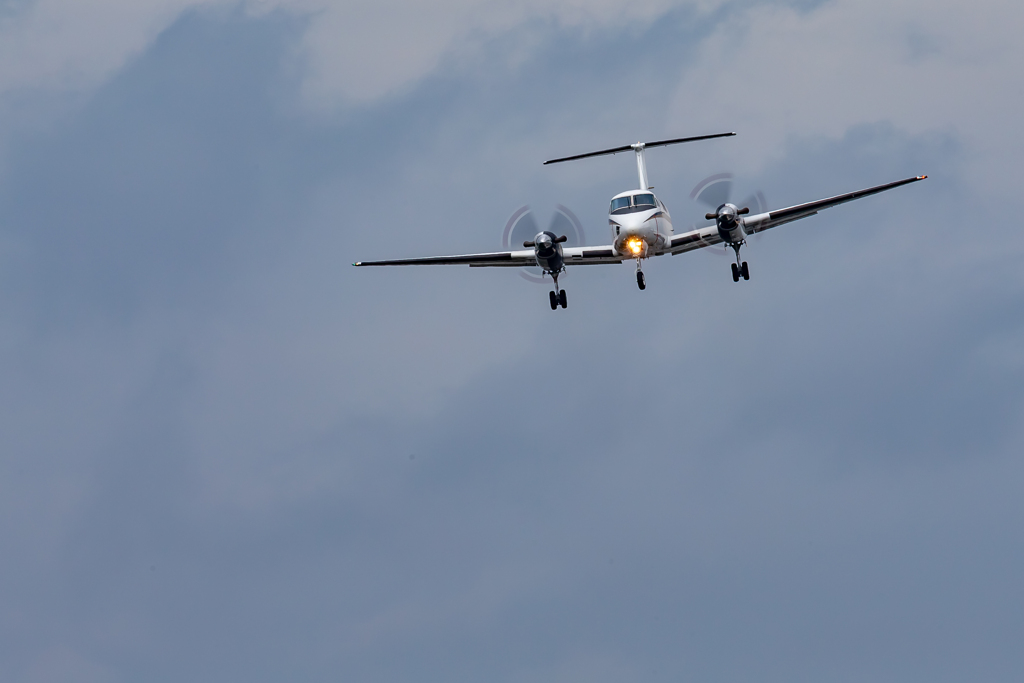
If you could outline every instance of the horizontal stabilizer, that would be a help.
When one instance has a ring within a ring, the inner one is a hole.
[[[657,147],[716,138],[735,136],[735,132],[724,133],[657,141],[642,143],[643,148]],[[634,145],[626,145],[614,148],[545,161],[544,165],[581,159],[590,157],[613,154],[634,150]]]

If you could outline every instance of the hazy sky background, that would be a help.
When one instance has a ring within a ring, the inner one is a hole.
[[[1024,239],[1019,214],[1024,6],[1008,2],[833,0],[829,2],[463,1],[431,3],[310,0],[0,0],[0,680],[26,683],[295,681],[578,682],[1017,682],[1024,679]],[[744,248],[753,279],[734,285],[725,257],[700,252],[648,262],[646,291],[638,292],[630,264],[573,270],[564,282],[571,307],[552,313],[543,287],[500,268],[352,269],[353,260],[494,250],[510,214],[529,203],[543,224],[561,202],[581,218],[589,244],[607,243],[607,199],[636,182],[634,161],[622,155],[545,168],[542,160],[628,142],[733,130],[737,138],[650,151],[649,177],[681,230],[704,214],[688,193],[709,174],[733,171],[739,197],[760,189],[773,208],[921,174],[929,180],[779,228]]]

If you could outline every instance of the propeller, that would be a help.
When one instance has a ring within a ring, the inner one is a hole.
[[[503,231],[502,240],[502,248],[511,250],[518,249],[521,243],[525,249],[535,247],[533,240],[541,231],[533,212],[530,207],[524,205],[510,216]],[[570,246],[586,246],[585,236],[579,220],[571,210],[560,204],[556,207],[546,231],[559,236],[553,241]],[[533,282],[550,284],[550,279],[546,280],[542,277],[542,270],[536,266],[519,269],[523,278]]]
[[[553,241],[553,243],[565,243],[568,239],[567,235],[563,235],[559,237],[556,237]],[[524,241],[522,245],[526,248],[531,248],[536,246],[535,241]]]
[[[691,199],[710,207],[715,210],[705,214],[705,220],[717,220],[720,212],[725,211],[730,203],[734,182],[734,176],[730,173],[720,173],[708,177],[697,184],[690,194]],[[760,214],[767,210],[767,203],[762,192],[758,191],[749,196],[737,205],[736,215]],[[701,250],[715,255],[732,257],[732,252],[728,246],[706,248]],[[689,229],[696,229],[698,225],[694,225]],[[750,237],[757,238],[756,232]]]

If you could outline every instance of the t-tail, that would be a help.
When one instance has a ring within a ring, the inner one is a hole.
[[[544,165],[582,159],[590,157],[614,154],[633,150],[636,154],[639,183],[639,189],[644,190],[649,189],[644,153],[644,149],[655,147],[726,137],[735,136],[735,132],[724,133],[647,142],[639,142],[629,145],[544,161]]]

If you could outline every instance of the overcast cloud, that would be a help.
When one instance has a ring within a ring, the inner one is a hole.
[[[24,2],[0,3],[0,293],[0,680],[21,682],[158,681],[1021,681],[1023,531],[1024,242],[1013,208],[1020,181],[1021,10],[1013,3],[672,3],[332,3],[325,0]],[[761,190],[773,208],[927,172],[929,180],[779,228],[744,247],[753,279],[736,285],[721,254],[696,253],[649,262],[647,291],[637,291],[629,264],[570,272],[568,310],[549,311],[545,288],[498,268],[351,269],[352,260],[497,249],[507,217],[527,203],[543,225],[560,202],[580,216],[590,244],[605,242],[607,199],[636,182],[632,160],[618,156],[547,168],[542,159],[642,139],[727,131],[737,138],[649,152],[650,179],[681,230],[706,211],[687,195],[705,176],[734,171],[739,198]]]

